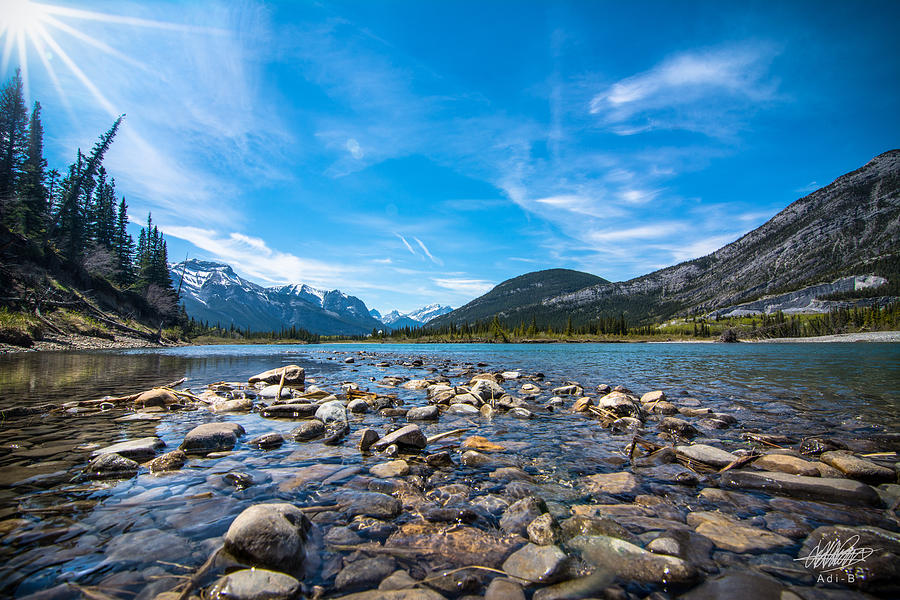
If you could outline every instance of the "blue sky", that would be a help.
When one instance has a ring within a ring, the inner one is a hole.
[[[0,0],[23,39],[29,96],[42,102],[49,164],[63,170],[79,146],[87,150],[120,112],[128,117],[105,163],[139,222],[151,211],[169,241],[170,259],[205,258],[227,261],[242,275],[263,285],[295,281],[353,293],[376,309],[410,311],[432,301],[459,306],[508,278],[540,268],[568,267],[620,281],[715,250],[761,224],[796,199],[900,144],[900,3],[894,2],[415,2],[48,2],[43,8]],[[20,64],[20,45],[6,31],[4,79]]]

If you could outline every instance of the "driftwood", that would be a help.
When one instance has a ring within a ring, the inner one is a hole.
[[[461,428],[434,435],[427,438],[427,443],[430,444],[447,437],[460,434],[470,430],[468,428]]]

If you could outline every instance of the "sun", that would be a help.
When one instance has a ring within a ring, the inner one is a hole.
[[[27,0],[0,0],[0,30],[8,35],[13,36],[29,35],[34,33],[36,25],[39,23],[42,11],[40,5]]]

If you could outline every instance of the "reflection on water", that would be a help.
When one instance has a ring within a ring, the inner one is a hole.
[[[336,392],[348,380],[370,388],[387,373],[421,379],[436,371],[451,375],[466,364],[487,363],[486,369],[545,373],[544,389],[573,380],[590,389],[601,383],[621,384],[639,393],[662,388],[673,397],[696,397],[706,406],[737,416],[742,428],[773,432],[859,436],[876,431],[897,431],[900,420],[900,346],[888,344],[738,344],[409,345],[353,344],[312,346],[222,346],[112,352],[31,353],[0,357],[0,409],[129,394],[186,377],[185,386],[198,389],[213,381],[243,380],[260,371],[289,363],[305,366],[308,377]],[[234,516],[253,502],[276,501],[330,503],[338,486],[381,458],[361,456],[351,440],[339,446],[289,442],[275,451],[262,451],[240,444],[233,455],[217,459],[193,459],[179,472],[160,477],[144,472],[130,480],[87,483],[76,479],[94,447],[137,437],[158,436],[173,450],[196,424],[223,419],[239,422],[248,431],[245,440],[268,432],[289,433],[297,422],[262,419],[256,414],[221,416],[203,410],[166,413],[154,421],[122,421],[129,411],[120,408],[104,412],[58,412],[14,419],[0,425],[0,537],[0,595],[22,595],[71,581],[113,589],[148,590],[141,597],[170,588],[184,572],[165,563],[200,565],[215,547]],[[622,468],[624,439],[566,411],[554,411],[530,421],[442,416],[439,423],[422,424],[427,436],[459,427],[508,445],[510,459],[541,482],[543,498],[569,505],[581,497],[575,482],[584,475]],[[487,490],[497,483],[470,470],[454,477]],[[246,473],[255,484],[238,491],[223,477],[228,472]],[[352,424],[354,431],[366,427],[385,428],[385,418],[369,413]],[[426,404],[424,392],[391,388],[410,406]],[[379,355],[345,365],[343,357],[362,349]],[[413,357],[423,357],[424,367],[399,364]],[[321,474],[323,465],[330,465],[327,484]],[[376,366],[381,359],[393,364],[386,368]]]

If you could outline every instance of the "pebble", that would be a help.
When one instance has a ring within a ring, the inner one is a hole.
[[[326,427],[324,423],[317,419],[311,419],[302,423],[297,427],[291,431],[291,435],[295,441],[306,441],[315,439],[324,436],[326,431]]]
[[[367,588],[375,588],[384,579],[396,570],[396,560],[389,556],[377,556],[354,561],[348,564],[340,571],[335,579],[335,588],[340,591],[349,591]]]
[[[410,472],[409,464],[405,460],[400,459],[371,466],[369,469],[370,474],[376,477],[382,478],[401,477],[408,475]]]
[[[371,448],[376,451],[381,450],[392,444],[396,444],[399,446],[414,449],[424,449],[427,444],[427,439],[418,426],[414,424],[410,424],[386,435],[371,445]]]
[[[263,388],[259,392],[259,397],[266,399],[288,399],[293,397],[293,392],[291,388],[287,386],[281,386],[281,392],[279,397],[279,385],[273,385],[269,385]]]
[[[469,449],[481,452],[502,452],[506,450],[506,447],[495,443],[482,436],[470,436],[464,440],[460,447],[464,449]]]
[[[181,450],[176,450],[162,455],[154,459],[147,464],[150,471],[154,473],[179,470],[187,461],[187,455]]]
[[[527,528],[530,523],[547,511],[547,507],[543,501],[532,496],[528,496],[515,502],[507,508],[499,522],[500,527],[503,531],[520,535],[527,535]]]
[[[85,473],[92,478],[129,478],[137,474],[140,465],[135,461],[115,453],[105,453],[93,459],[88,466]]]
[[[372,445],[380,439],[379,433],[372,429],[368,428],[361,431],[359,444],[358,446],[361,451],[368,451]]]
[[[347,408],[348,411],[354,414],[363,414],[369,412],[369,404],[365,400],[361,398],[356,399],[352,400],[348,403]]]
[[[544,513],[537,517],[529,523],[526,529],[527,534],[532,543],[539,545],[551,545],[557,543],[559,540],[560,527],[555,518],[549,513]]]
[[[716,547],[734,552],[741,553],[777,552],[793,545],[793,540],[766,530],[745,525],[738,520],[722,513],[711,511],[690,512],[687,516],[687,523],[694,528],[696,532],[712,540]]]
[[[406,414],[407,421],[422,420],[436,420],[439,416],[439,410],[437,406],[429,405],[429,406],[410,408]]]
[[[768,454],[753,462],[753,467],[763,470],[771,471],[775,471],[804,476],[817,477],[820,473],[816,466],[811,462],[798,457],[781,454]]]
[[[315,418],[326,424],[333,423],[346,423],[348,420],[346,409],[341,401],[334,400],[320,405],[314,414]]]
[[[105,454],[114,453],[138,461],[144,461],[149,460],[155,457],[159,449],[163,448],[167,445],[159,437],[144,437],[115,444],[93,451],[92,456],[96,457]]]
[[[690,445],[679,445],[675,447],[676,454],[714,467],[721,468],[730,464],[734,461],[738,460],[738,456],[710,445],[702,444],[694,444]]]
[[[639,484],[635,476],[628,472],[620,472],[616,473],[607,473],[588,476],[584,484],[584,488],[590,493],[607,493],[615,495],[630,494],[634,494],[639,488]]]
[[[248,444],[261,449],[271,449],[280,447],[284,442],[284,438],[281,434],[272,432],[258,436],[248,442]]]
[[[569,546],[577,550],[585,561],[610,572],[621,578],[648,583],[684,583],[694,581],[699,575],[694,567],[680,558],[648,552],[640,547],[620,539],[599,535],[582,535],[569,540]]]

